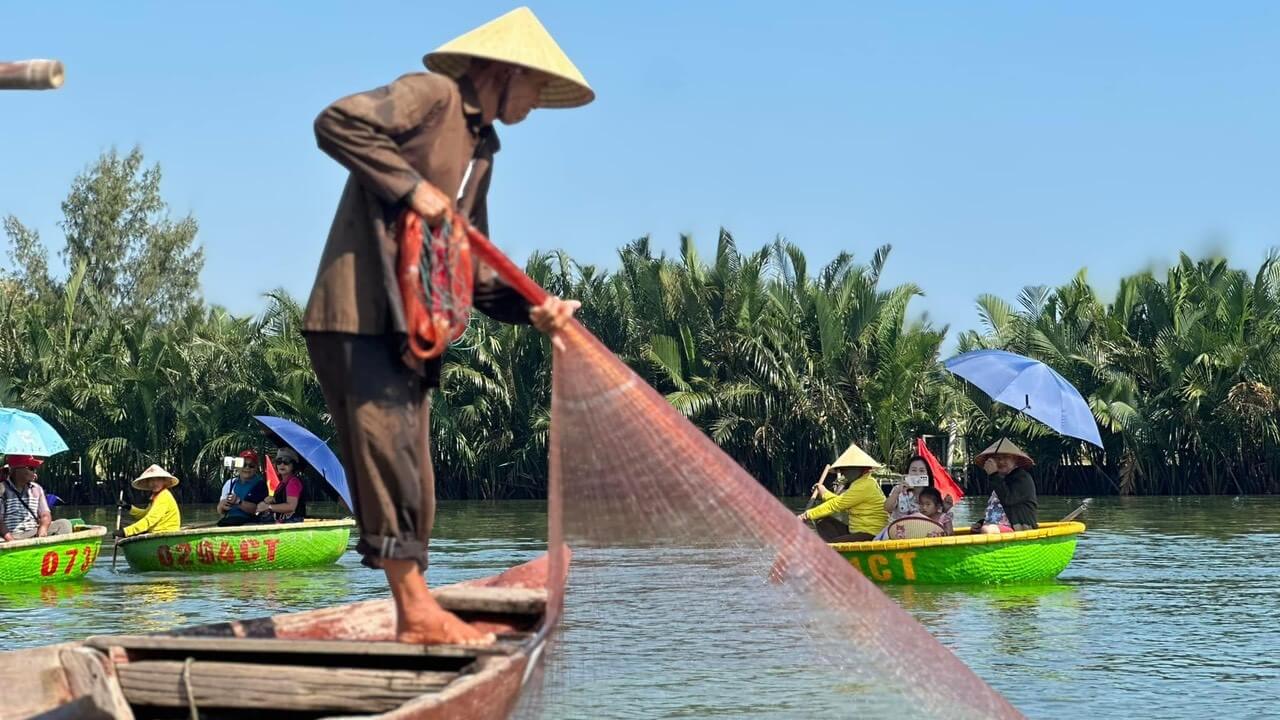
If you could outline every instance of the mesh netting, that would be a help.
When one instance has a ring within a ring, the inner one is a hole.
[[[469,242],[462,225],[455,218],[444,221],[439,229],[431,230],[421,216],[407,209],[401,216],[397,230],[397,276],[404,315],[409,348],[418,359],[427,360],[437,357],[464,332],[469,320],[472,305],[473,271]]]
[[[551,546],[567,543],[573,552],[562,621],[547,655],[539,685],[526,692],[517,716],[536,718],[881,716],[971,718],[1020,717],[1019,713],[907,614],[819,539],[785,507],[576,322],[559,336],[553,383],[549,514]]]

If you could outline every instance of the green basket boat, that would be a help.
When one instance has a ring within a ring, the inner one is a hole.
[[[153,533],[122,539],[119,546],[131,568],[137,571],[153,571],[205,573],[292,569],[333,564],[347,549],[355,520],[309,520],[299,523],[185,529],[171,532]]]
[[[102,539],[107,531],[103,526],[80,526],[72,534],[18,540],[0,544],[0,585],[60,582],[82,578],[92,567],[98,557]]]
[[[885,584],[993,584],[1044,581],[1057,577],[1073,559],[1078,537],[1086,528],[1081,522],[1046,522],[1035,530],[996,534],[971,534],[968,528],[957,529],[955,536],[913,539],[839,543],[830,545],[873,582]]]

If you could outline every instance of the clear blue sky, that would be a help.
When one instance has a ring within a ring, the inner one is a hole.
[[[520,261],[530,250],[562,247],[580,260],[614,267],[618,245],[644,234],[674,252],[680,232],[691,232],[708,255],[723,224],[750,250],[781,234],[804,248],[814,269],[844,248],[865,260],[881,242],[894,245],[887,280],[916,280],[928,293],[914,308],[958,330],[977,324],[973,298],[982,291],[1014,298],[1022,285],[1063,282],[1084,265],[1100,290],[1110,294],[1119,275],[1174,259],[1177,249],[1226,251],[1234,263],[1252,268],[1280,238],[1280,5],[1269,3],[1100,2],[852,3],[664,2],[540,2],[531,6],[596,88],[598,101],[580,110],[538,110],[524,124],[504,130],[491,201],[494,239]],[[59,92],[0,94],[0,214],[13,213],[59,244],[59,206],[72,177],[106,148],[138,145],[165,169],[164,191],[176,214],[195,213],[208,258],[203,278],[206,298],[244,314],[261,309],[260,293],[279,285],[305,298],[345,173],[315,148],[311,120],[331,100],[417,70],[424,51],[515,6],[511,2],[311,2],[301,3],[8,3],[0,30],[0,57],[57,57],[67,64],[67,83]],[[367,17],[365,7],[387,7],[383,17]]]

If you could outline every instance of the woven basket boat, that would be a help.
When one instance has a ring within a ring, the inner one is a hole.
[[[873,582],[885,584],[993,584],[1043,581],[1055,578],[1067,567],[1074,555],[1078,537],[1086,528],[1081,522],[1046,522],[1035,530],[996,534],[972,534],[968,528],[957,529],[954,536],[911,539],[840,543],[830,545]]]
[[[82,578],[97,560],[102,539],[107,532],[105,527],[81,525],[71,534],[25,539],[0,544],[0,585],[60,582]]]
[[[206,573],[292,569],[333,564],[347,550],[354,519],[337,520],[311,520],[295,523],[190,529],[141,535],[120,540],[120,548],[132,570],[143,572],[154,571]]]

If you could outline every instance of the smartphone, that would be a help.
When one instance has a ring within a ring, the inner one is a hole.
[[[922,475],[907,475],[904,479],[904,484],[908,487],[924,487],[929,485],[929,476],[921,474]]]
[[[223,463],[224,468],[229,469],[238,469],[244,467],[244,458],[240,457],[236,457],[224,456]]]

